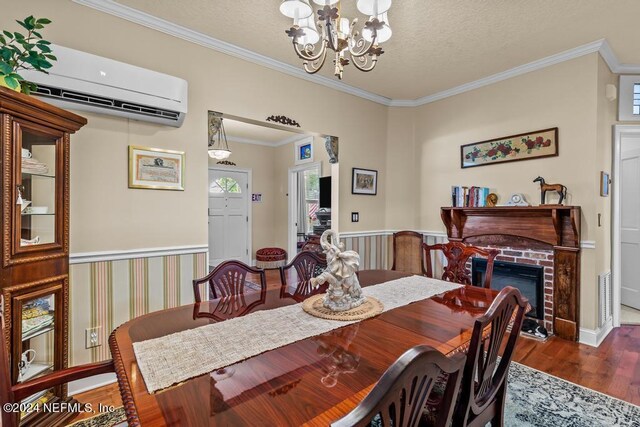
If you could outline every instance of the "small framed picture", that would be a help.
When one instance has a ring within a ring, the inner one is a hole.
[[[145,147],[133,146],[129,146],[129,188],[175,190],[184,191],[184,166],[185,152],[168,150]]]
[[[601,170],[600,177],[600,195],[603,197],[609,197],[610,183],[609,173],[602,171]]]
[[[352,168],[352,194],[371,195],[377,195],[377,176],[378,172],[375,170],[362,169],[358,168]]]
[[[295,143],[295,163],[296,165],[313,162],[313,137],[305,138],[302,140]]]

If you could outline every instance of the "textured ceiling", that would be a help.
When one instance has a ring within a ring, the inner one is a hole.
[[[638,28],[639,0],[396,0],[388,14],[393,33],[391,40],[383,45],[385,52],[374,71],[365,74],[349,66],[345,70],[344,83],[393,99],[414,99],[432,94],[466,83],[603,38],[607,39],[621,63],[640,64],[640,32]],[[291,20],[280,14],[278,8],[280,1],[220,0],[117,0],[122,4],[289,64],[301,66],[284,31],[291,25]],[[362,23],[365,18],[356,11],[355,0],[343,0],[343,14],[350,18],[359,17]],[[321,74],[332,77],[333,68],[328,58]]]
[[[284,142],[305,137],[297,133],[246,123],[229,119],[224,119],[224,125],[226,134],[229,139],[238,142],[244,141],[276,145]]]

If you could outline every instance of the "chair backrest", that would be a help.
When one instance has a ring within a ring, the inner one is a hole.
[[[280,267],[281,289],[280,295],[284,297],[292,297],[299,301],[303,300],[309,296],[314,294],[326,292],[327,285],[323,285],[313,290],[310,283],[311,278],[318,276],[327,266],[326,257],[320,255],[314,252],[304,251],[297,254],[293,260],[286,266]],[[291,286],[287,282],[287,278],[290,274],[290,269],[294,269],[297,275],[297,283],[294,291],[291,293]]]
[[[432,263],[432,252],[438,251],[442,252],[447,261],[447,265],[443,269],[442,280],[465,284],[472,284],[471,276],[467,266],[468,259],[473,256],[481,256],[487,258],[487,263],[483,287],[490,288],[495,257],[499,254],[497,250],[487,250],[469,245],[461,242],[454,241],[442,244],[429,245],[425,244],[422,245],[426,261],[426,275],[434,279],[434,269]]]
[[[401,231],[393,234],[393,261],[392,270],[400,271],[420,275],[424,275],[425,273],[422,250],[423,238],[423,234],[412,231]]]
[[[318,254],[323,254],[323,250],[320,243],[320,236],[315,235],[312,235],[308,236],[305,242],[302,246],[301,251],[305,252],[306,251],[314,252]]]
[[[9,351],[6,345],[5,337],[4,310],[4,300],[2,295],[0,295],[0,322],[1,326],[0,345],[0,404],[3,405],[7,403],[14,403],[14,401],[10,377]],[[0,417],[1,423],[0,425],[4,427],[10,427],[17,426],[17,415],[8,411],[0,410],[1,415]]]
[[[233,260],[223,262],[203,278],[193,280],[193,285],[195,300],[197,302],[201,302],[201,298],[199,285],[203,283],[208,283],[210,292],[212,293],[214,298],[219,298],[228,297],[234,295],[243,295],[248,283],[258,285],[260,289],[255,289],[261,292],[266,292],[266,278],[264,270],[251,267],[237,260]],[[247,282],[247,274],[251,274],[259,278],[259,283]]]
[[[360,404],[347,415],[331,424],[331,427],[372,426],[372,419],[377,416],[381,418],[381,425],[398,427],[417,426],[422,416],[424,408],[439,378],[443,373],[447,374],[445,389],[438,411],[438,418],[435,425],[442,426],[448,425],[451,419],[454,405],[458,392],[461,380],[461,375],[465,360],[464,356],[459,354],[449,358],[429,346],[421,345],[408,350],[384,373],[376,385]]]
[[[522,325],[527,304],[517,288],[505,287],[497,296],[485,314],[475,321],[463,375],[460,397],[453,425],[467,425],[472,423],[474,419],[492,405],[496,405],[496,396],[505,391],[508,372]],[[485,421],[481,419],[479,425],[485,425]]]

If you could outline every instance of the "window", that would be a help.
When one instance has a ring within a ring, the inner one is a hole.
[[[640,75],[624,75],[619,77],[618,109],[618,119],[621,121],[629,121],[636,122],[640,121]]]
[[[313,223],[317,220],[315,213],[319,207],[319,176],[318,171],[316,168],[304,171],[305,197],[308,218],[307,227],[307,232],[312,232],[313,228]]]
[[[636,115],[640,115],[640,83],[635,83],[634,86],[633,108],[633,114]]]
[[[242,192],[240,184],[234,179],[229,177],[221,177],[214,181],[211,185],[209,189],[210,193],[218,194],[229,193],[234,193],[238,194]]]

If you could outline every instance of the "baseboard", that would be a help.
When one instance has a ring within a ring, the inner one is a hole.
[[[106,373],[75,381],[68,383],[68,394],[71,396],[91,390],[111,384],[115,383],[117,380],[115,373]]]
[[[594,347],[598,347],[607,336],[612,331],[613,327],[612,319],[609,319],[603,326],[594,330],[584,328],[580,328],[579,341],[582,344],[588,345]]]

